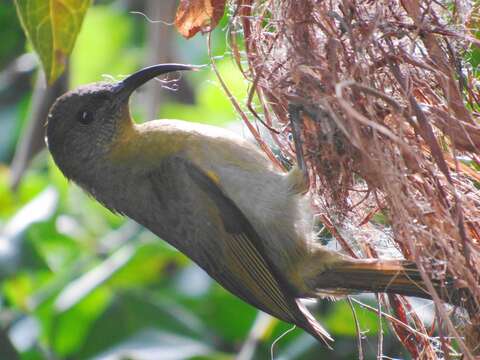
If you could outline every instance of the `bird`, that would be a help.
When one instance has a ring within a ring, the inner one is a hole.
[[[51,107],[46,124],[46,143],[55,163],[67,178],[77,184],[107,208],[116,213],[127,216],[147,228],[191,259],[227,290],[251,305],[277,318],[302,328],[320,342],[328,345],[334,340],[307,308],[303,299],[316,298],[325,295],[342,295],[363,292],[382,292],[430,298],[423,285],[419,270],[413,263],[403,260],[358,259],[322,246],[316,236],[314,212],[306,178],[298,165],[285,172],[276,168],[258,146],[238,135],[223,128],[178,120],[153,120],[138,124],[132,119],[129,102],[132,93],[148,81],[169,72],[198,70],[198,66],[181,64],[157,64],[142,69],[119,81],[99,82],[81,86],[59,97]]]

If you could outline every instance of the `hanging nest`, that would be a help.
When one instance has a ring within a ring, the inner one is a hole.
[[[405,258],[416,262],[435,302],[436,321],[428,330],[404,297],[396,296],[379,298],[402,323],[391,320],[392,328],[414,358],[432,359],[459,351],[468,359],[479,353],[480,251],[480,95],[479,70],[474,63],[480,56],[478,34],[473,31],[480,23],[478,8],[461,2],[391,1],[238,0],[231,3],[231,46],[233,55],[250,85],[247,107],[259,126],[248,125],[272,160],[281,166],[258,130],[262,126],[269,130],[275,146],[285,158],[295,159],[295,137],[300,142],[321,222],[346,252],[359,257],[378,257],[392,247]],[[431,282],[448,279],[454,279],[454,286],[463,290],[467,315],[459,323],[456,309],[443,305]],[[298,137],[292,136],[293,127],[300,129]],[[435,330],[441,341],[430,337]],[[245,120],[247,115],[237,108]]]

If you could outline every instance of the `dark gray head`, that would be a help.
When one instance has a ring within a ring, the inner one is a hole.
[[[184,70],[196,70],[196,66],[177,64],[161,64],[145,68],[129,76],[121,81],[112,83],[102,82],[82,86],[59,97],[50,109],[47,122],[46,139],[47,145],[56,163],[66,176],[81,182],[83,171],[98,164],[98,158],[107,152],[120,127],[127,121],[131,121],[129,110],[128,101],[132,92],[152,78],[170,72]]]

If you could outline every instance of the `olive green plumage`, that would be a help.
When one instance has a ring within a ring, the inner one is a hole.
[[[353,291],[393,291],[411,295],[426,296],[409,278],[420,280],[416,270],[405,272],[401,262],[359,261],[325,249],[318,244],[313,234],[313,213],[302,173],[295,169],[286,174],[275,169],[266,157],[256,146],[225,130],[210,126],[170,120],[159,120],[137,125],[131,120],[128,103],[129,95],[140,85],[159,74],[171,71],[193,69],[187,65],[165,64],[144,69],[117,83],[100,83],[84,86],[60,97],[51,109],[47,129],[47,142],[53,158],[66,177],[73,180],[111,210],[128,216],[145,226],[193,260],[229,291],[256,307],[285,321],[296,324],[323,342],[332,339],[298,299],[316,296],[323,291],[338,293]],[[358,269],[358,277],[349,276]]]

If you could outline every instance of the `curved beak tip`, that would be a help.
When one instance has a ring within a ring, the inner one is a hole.
[[[130,75],[124,79],[120,81],[116,87],[116,91],[120,94],[124,94],[127,98],[138,88],[150,80],[160,75],[172,72],[179,71],[199,71],[204,69],[207,65],[193,65],[181,64],[168,63],[164,64],[159,64],[150,66],[142,69]]]

